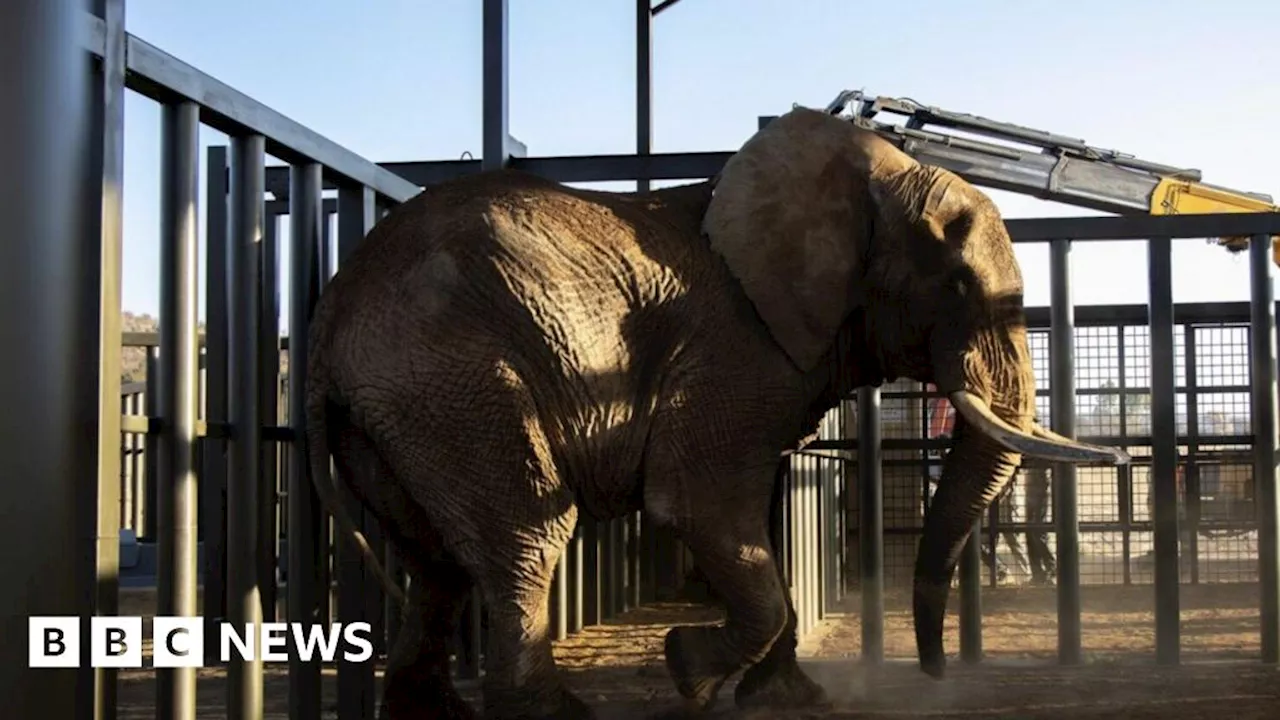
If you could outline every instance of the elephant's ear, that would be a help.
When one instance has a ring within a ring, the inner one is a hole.
[[[757,132],[730,158],[720,174],[702,226],[713,248],[722,256],[776,340],[801,370],[813,369],[829,349],[845,317],[861,300],[858,296],[875,211],[869,186],[916,163],[873,134],[825,113],[798,107]]]

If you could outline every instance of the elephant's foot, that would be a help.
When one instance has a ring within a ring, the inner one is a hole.
[[[744,664],[740,659],[729,659],[730,652],[723,641],[724,629],[710,626],[673,627],[666,636],[664,648],[667,669],[675,684],[678,692],[687,700],[687,710],[700,711],[710,710],[714,705],[718,692],[726,680]]]
[[[557,692],[557,702],[551,707],[544,705],[536,710],[529,707],[527,702],[522,704],[514,698],[510,703],[493,704],[486,707],[485,720],[595,720],[596,716],[593,710],[572,692],[562,687]]]
[[[805,674],[793,657],[777,661],[768,658],[750,667],[744,674],[735,691],[735,703],[740,709],[759,708],[782,709],[791,708],[811,708],[825,705],[827,701],[825,690]]]
[[[916,579],[913,588],[913,615],[919,664],[920,668],[923,672],[936,680],[941,680],[945,677],[947,661],[943,641],[943,622],[949,586],[949,579],[944,582],[932,582]]]

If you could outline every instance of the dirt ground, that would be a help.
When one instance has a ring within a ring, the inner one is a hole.
[[[868,668],[857,661],[860,633],[856,595],[845,598],[839,609],[808,636],[799,650],[805,669],[829,691],[830,709],[789,713],[741,713],[732,708],[732,683],[724,689],[711,718],[1041,718],[1048,720],[1087,718],[1272,719],[1280,717],[1280,670],[1258,663],[1259,627],[1256,585],[1185,586],[1182,595],[1183,667],[1169,668],[1154,666],[1153,589],[1149,586],[1083,588],[1085,665],[1073,668],[1055,667],[1057,632],[1053,588],[983,590],[984,662],[970,667],[953,658],[947,680],[933,681],[916,670],[907,595],[891,593],[886,599],[885,664]],[[557,644],[555,654],[571,687],[605,719],[651,718],[677,714],[680,703],[661,663],[662,638],[670,625],[719,621],[717,609],[679,604],[646,606]],[[153,718],[154,686],[151,669],[123,671],[120,677],[120,720]],[[224,717],[224,672],[217,667],[200,670],[198,718]],[[265,690],[268,719],[287,719],[287,676],[282,665],[268,665]],[[325,668],[325,718],[336,718],[336,672]],[[146,614],[152,600],[143,593],[130,593],[120,614]],[[955,600],[948,621],[946,647],[953,656],[959,651]],[[480,700],[475,682],[461,683],[465,697]]]

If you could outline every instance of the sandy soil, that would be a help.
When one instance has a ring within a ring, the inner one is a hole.
[[[732,708],[732,683],[724,689],[712,717],[865,718],[1107,718],[1162,719],[1177,715],[1179,720],[1280,717],[1280,670],[1258,663],[1257,585],[1183,587],[1183,667],[1155,667],[1151,586],[1085,588],[1083,593],[1085,665],[1073,668],[1056,667],[1056,620],[1053,589],[984,589],[984,662],[972,667],[953,660],[948,678],[938,683],[918,673],[911,661],[914,652],[905,595],[894,594],[886,598],[886,663],[868,668],[856,661],[861,627],[855,612],[833,614],[816,628],[800,647],[806,669],[829,690],[833,706],[821,712],[741,713]],[[676,713],[680,704],[661,663],[661,639],[672,624],[715,622],[721,617],[717,609],[681,604],[647,606],[557,644],[556,656],[571,687],[604,718],[648,718]],[[121,672],[121,720],[153,718],[154,685],[150,669]],[[199,718],[224,717],[224,672],[218,668],[205,668],[199,680]],[[282,666],[268,666],[265,694],[269,719],[287,719],[287,679]],[[325,668],[326,718],[336,718],[336,672]],[[948,621],[948,652],[959,652],[954,609]],[[129,610],[144,611],[150,598],[139,596],[125,602]],[[460,684],[466,697],[479,701],[478,687],[473,682]],[[838,609],[856,609],[859,599],[850,595]]]

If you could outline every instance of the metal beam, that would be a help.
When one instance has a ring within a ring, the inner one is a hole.
[[[231,428],[228,488],[228,621],[241,633],[250,622],[255,628],[261,625],[261,606],[256,559],[258,548],[258,469],[261,445],[258,406],[257,346],[259,247],[263,233],[263,195],[262,190],[264,139],[261,135],[232,138],[231,203],[232,217],[228,259],[231,311],[229,315],[229,420]],[[261,720],[263,709],[263,667],[258,633],[252,633],[253,660],[244,660],[234,654],[228,666],[228,718],[232,720]]]
[[[289,621],[309,624],[322,623],[318,566],[326,545],[319,536],[322,507],[310,475],[309,461],[304,443],[294,442],[289,446],[287,509],[288,526],[287,615]],[[321,203],[321,165],[312,163],[293,167],[290,201],[289,333],[300,338],[308,337],[311,313],[318,294],[315,283],[323,218]],[[289,705],[298,718],[319,718],[321,713],[321,664],[317,661],[303,662],[295,651],[290,657]],[[298,438],[305,428],[305,407],[308,342],[297,342],[288,344],[289,362],[288,423]]]
[[[323,136],[137,37],[127,35],[127,87],[162,103],[190,100],[200,104],[202,122],[233,137],[248,134],[256,134],[265,137],[267,153],[287,162],[317,162],[324,165],[332,179],[354,182],[374,188],[376,192],[394,201],[403,201],[419,193],[421,189]],[[103,21],[86,12],[80,20],[90,53],[102,56],[102,41],[107,35]]]
[[[661,8],[651,11],[650,0],[636,0],[635,27],[636,39],[636,80],[635,84],[636,96],[636,156],[646,157],[651,153],[652,119],[652,18]],[[646,179],[637,179],[637,191],[646,193],[650,188],[650,181]]]
[[[680,153],[656,153],[645,156],[625,154],[533,157],[526,158],[510,157],[506,166],[561,182],[586,182],[678,180],[697,181],[716,176],[733,153],[726,151]],[[382,167],[417,185],[426,187],[480,172],[482,168],[482,160],[443,160],[435,161],[379,163]],[[278,199],[286,199],[288,190],[288,170],[284,167],[267,168],[267,189]],[[327,181],[324,189],[335,189],[339,184]]]
[[[883,485],[881,458],[880,388],[868,386],[857,389],[857,437],[860,450],[857,458],[859,498],[858,532],[861,585],[861,660],[867,664],[880,664],[884,658]]]
[[[1266,663],[1280,663],[1280,531],[1277,527],[1280,510],[1277,488],[1277,397],[1276,310],[1271,274],[1271,242],[1267,234],[1253,237],[1250,244],[1251,310],[1252,410],[1255,496],[1258,507],[1258,548],[1261,628],[1261,658]]]
[[[195,468],[195,427],[198,413],[196,324],[197,320],[198,122],[198,107],[189,101],[162,107],[161,250],[159,379],[155,386],[158,414],[162,421],[157,446],[160,475],[150,480],[157,485],[158,529],[157,616],[197,616],[197,484]],[[157,706],[161,716],[167,720],[194,720],[196,705],[195,667],[157,668]]]
[[[84,456],[96,460],[96,472],[84,473],[84,484],[77,496],[82,549],[77,562],[81,578],[80,613],[86,624],[90,615],[115,615],[118,611],[119,539],[120,517],[120,322],[122,275],[122,222],[125,55],[125,6],[123,0],[95,0],[89,3],[92,13],[101,19],[103,52],[99,61],[91,60],[88,117],[91,130],[85,155],[83,235],[86,257],[77,286],[84,292],[79,332],[95,341],[97,352],[80,358],[84,380],[77,398],[81,412],[97,415],[96,436],[84,436],[76,445]],[[95,668],[81,667],[77,690],[77,716],[108,720],[116,718],[117,670],[110,668]]]
[[[0,697],[4,698],[4,716],[18,718],[93,717],[76,708],[79,693],[88,693],[75,668],[27,668],[28,619],[33,616],[78,615],[77,594],[96,593],[99,588],[85,584],[84,564],[70,560],[86,549],[78,540],[86,518],[77,510],[87,483],[97,484],[98,455],[72,450],[98,444],[99,386],[95,380],[100,346],[96,311],[86,318],[85,308],[96,308],[99,284],[81,285],[77,280],[98,270],[100,236],[92,232],[102,211],[85,179],[86,157],[90,156],[90,63],[75,51],[79,3],[11,0],[0,4],[0,134],[0,213],[5,219],[5,239],[0,244],[0,338],[20,338],[34,327],[41,329],[22,346],[0,355],[0,486],[0,540],[6,548],[4,585],[0,590],[0,633],[9,640],[0,655]],[[72,658],[75,665],[88,665],[88,642],[82,642],[81,657]],[[101,578],[114,589],[115,576]]]
[[[1060,664],[1075,665],[1082,661],[1078,491],[1076,467],[1068,462],[1053,465],[1053,514],[1056,540],[1058,619],[1058,654]],[[1050,273],[1051,277],[1050,386],[1052,394],[1051,419],[1054,431],[1066,437],[1076,437],[1076,395],[1074,351],[1074,311],[1070,281],[1070,260],[1071,240],[1056,239],[1051,242]]]
[[[227,270],[229,226],[228,188],[229,172],[227,146],[216,146],[208,148],[206,164],[206,317],[205,358],[205,418],[207,423],[226,423],[228,419],[228,274]],[[206,636],[216,631],[217,623],[226,617],[226,515],[227,443],[225,438],[206,437],[202,446],[203,469],[200,479],[203,547],[204,551],[204,601],[202,613],[207,620]],[[130,338],[127,334],[124,339],[128,345]]]
[[[1220,213],[1218,214],[1155,216],[1143,215],[1121,216],[1014,219],[1006,220],[1006,227],[1014,242],[1050,241],[1060,238],[1070,238],[1074,241],[1117,240],[1135,240],[1153,237],[1174,238],[1206,238],[1280,234],[1280,213]]]
[[[507,0],[484,0],[482,21],[483,53],[482,63],[483,85],[483,148],[481,162],[484,170],[494,170],[505,166],[509,158],[509,124],[508,21],[509,17]]]
[[[357,622],[369,622],[375,635],[384,626],[374,615],[382,611],[381,585],[350,538],[337,540],[338,600],[339,621],[346,625]],[[374,194],[370,189],[361,187],[345,187],[338,190],[337,265],[339,270],[376,222],[376,208]],[[374,663],[352,663],[339,656],[337,686],[338,716],[355,720],[374,720],[376,708]],[[346,485],[340,485],[338,494],[355,524],[364,534],[375,554],[379,554],[381,534],[375,517]]]
[[[1175,396],[1174,327],[1172,293],[1171,240],[1165,237],[1148,240],[1148,263],[1150,304],[1151,412],[1152,454],[1151,477],[1154,487],[1154,574],[1156,659],[1159,664],[1174,665],[1180,663],[1180,582],[1178,550],[1179,521],[1178,517],[1176,473],[1178,458]]]

